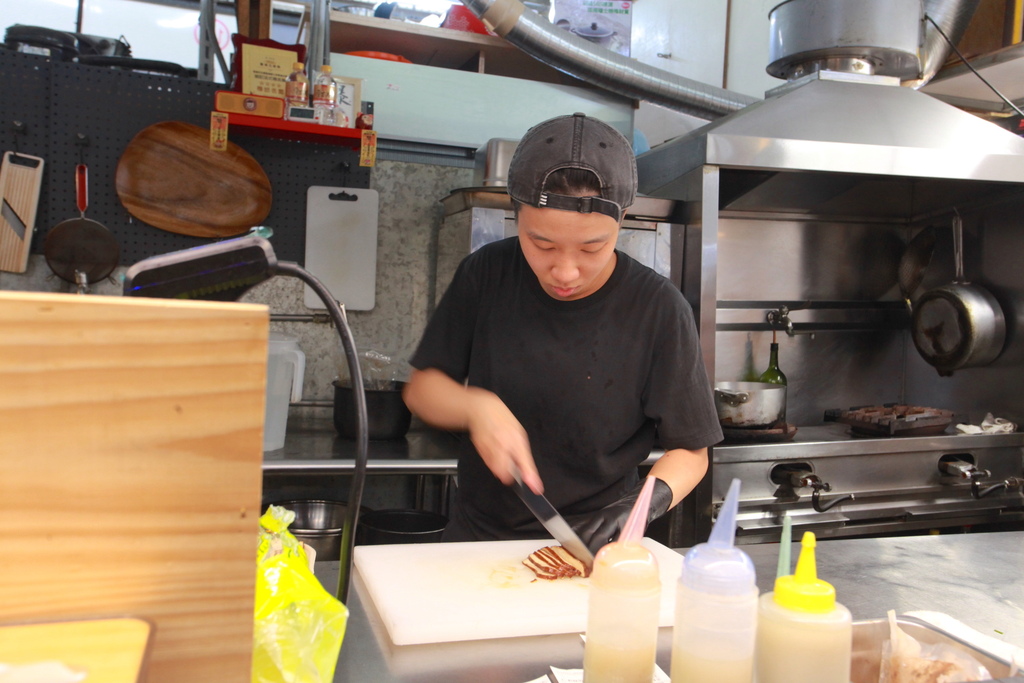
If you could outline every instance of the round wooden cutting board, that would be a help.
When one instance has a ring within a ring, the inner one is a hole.
[[[226,151],[210,150],[210,131],[187,123],[171,121],[154,124],[141,131],[130,141],[119,161],[116,173],[116,188],[119,199],[132,216],[157,228],[184,235],[217,238],[239,235],[260,224],[270,212],[272,193],[269,179],[257,161],[238,145],[229,142]]]

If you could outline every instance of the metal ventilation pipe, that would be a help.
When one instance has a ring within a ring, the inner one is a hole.
[[[959,43],[977,9],[981,0],[925,0],[925,12],[942,30],[954,44]],[[924,38],[921,53],[922,70],[919,78],[912,81],[904,81],[903,85],[917,89],[928,83],[938,72],[952,50],[950,46],[931,22],[926,20]]]
[[[759,99],[692,80],[636,61],[594,45],[570,32],[554,27],[549,21],[523,6],[519,0],[463,0],[464,4],[491,27],[500,36],[537,59],[567,74],[624,96],[649,102],[704,119],[714,119],[746,107]]]
[[[569,32],[558,28],[517,0],[462,0],[463,4],[489,25],[497,34],[533,57],[567,74],[626,97],[645,101],[706,120],[712,120],[744,108],[760,99],[699,82],[638,62],[597,46]],[[925,0],[925,10],[955,43],[961,38],[980,0]],[[923,46],[921,51],[923,68],[919,79],[905,84],[918,89],[932,78],[948,56],[950,49],[931,23],[925,21]]]

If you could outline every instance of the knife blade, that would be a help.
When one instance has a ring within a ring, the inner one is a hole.
[[[521,472],[513,465],[511,469],[514,481],[512,487],[520,498],[549,533],[567,550],[589,568],[593,568],[594,556],[568,523],[545,497],[530,490],[522,481]]]

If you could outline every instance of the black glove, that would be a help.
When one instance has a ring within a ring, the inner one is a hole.
[[[596,553],[600,548],[616,539],[626,522],[643,486],[643,480],[636,488],[618,500],[593,513],[581,515],[574,515],[568,519],[570,525],[592,552]],[[649,523],[663,515],[669,510],[673,499],[673,493],[669,485],[657,477],[652,492],[647,522]]]

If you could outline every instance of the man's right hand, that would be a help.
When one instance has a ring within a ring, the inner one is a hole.
[[[543,487],[533,459],[525,429],[500,398],[491,391],[457,382],[438,369],[426,369],[413,372],[403,394],[406,404],[421,419],[438,428],[467,431],[483,460],[495,477],[507,485],[512,484],[511,464],[515,464],[521,472],[523,481],[530,489],[539,494],[543,492]]]
[[[519,421],[497,395],[487,390],[467,386],[470,398],[468,429],[471,439],[479,454],[494,476],[508,486],[513,482],[512,463],[521,471],[523,483],[536,493],[543,494],[543,487],[533,459],[527,434]]]

